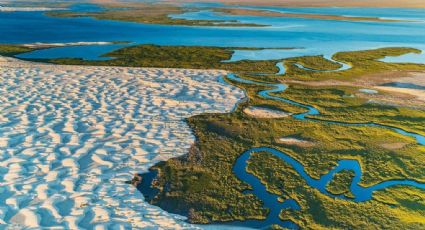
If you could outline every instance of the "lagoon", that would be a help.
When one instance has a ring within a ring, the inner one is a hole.
[[[278,59],[308,55],[319,55],[332,56],[335,52],[369,49],[394,46],[406,46],[425,50],[425,9],[368,9],[364,11],[358,8],[345,8],[341,9],[325,8],[287,8],[278,10],[299,13],[311,13],[330,14],[339,12],[343,15],[366,16],[388,18],[396,17],[403,20],[416,20],[412,22],[362,22],[327,20],[252,16],[234,16],[215,13],[205,9],[198,11],[172,16],[177,18],[192,19],[237,20],[243,23],[254,23],[268,25],[267,27],[212,27],[159,25],[103,20],[98,20],[91,18],[56,18],[45,16],[43,12],[0,12],[0,43],[12,43],[16,44],[42,42],[48,43],[57,42],[72,42],[127,41],[131,45],[138,44],[220,46],[233,47],[280,48],[297,48],[288,50],[267,49],[263,50],[236,50],[231,60],[255,59],[259,60]],[[19,56],[25,58],[40,58],[77,57],[93,60],[106,53],[123,46],[105,46],[89,49],[85,46],[55,48],[26,54]],[[425,63],[425,55],[405,56],[394,60],[421,63]],[[81,7],[77,6],[72,7],[79,10],[96,9],[88,6]]]

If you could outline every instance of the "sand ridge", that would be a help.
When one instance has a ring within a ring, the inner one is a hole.
[[[72,229],[96,227],[100,229],[116,228],[193,228],[182,221],[182,217],[170,214],[145,202],[142,195],[133,187],[124,182],[132,179],[133,173],[142,173],[157,162],[187,153],[195,138],[183,119],[198,114],[208,112],[229,112],[239,100],[245,96],[242,90],[218,81],[227,72],[215,70],[202,70],[139,68],[63,66],[31,63],[0,57],[0,152],[0,223],[6,223],[17,228],[31,227],[35,228],[56,227]]]

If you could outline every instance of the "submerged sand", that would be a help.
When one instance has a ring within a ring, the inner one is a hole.
[[[194,137],[184,119],[197,114],[208,112],[228,112],[244,95],[242,90],[220,82],[219,78],[226,72],[213,70],[199,70],[143,68],[96,67],[63,66],[31,63],[0,57],[0,153],[0,223],[14,224],[16,228],[29,227],[37,228],[50,227],[73,229],[96,227],[100,229],[115,228],[173,228],[192,227],[181,221],[181,217],[167,213],[144,202],[143,196],[133,187],[124,182],[132,179],[133,174],[146,172],[149,167],[160,161],[185,154],[194,141]]]

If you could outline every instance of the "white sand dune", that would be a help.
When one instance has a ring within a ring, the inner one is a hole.
[[[56,227],[69,229],[88,228],[104,229],[143,228],[190,228],[194,227],[183,222],[182,217],[170,214],[145,202],[142,195],[125,181],[131,180],[134,173],[144,172],[151,166],[159,161],[185,154],[194,141],[191,131],[183,119],[203,112],[228,112],[244,95],[243,90],[218,82],[223,71],[139,68],[58,66],[30,63],[0,56],[0,223],[6,223],[13,228],[39,228]]]
[[[45,11],[65,10],[67,9],[65,8],[58,8],[40,7],[4,7],[0,6],[0,12],[22,12]]]

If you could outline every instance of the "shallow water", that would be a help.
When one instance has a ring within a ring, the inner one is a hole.
[[[42,12],[0,12],[0,43],[68,42],[123,41],[133,42],[137,44],[217,46],[276,48],[285,47],[293,47],[298,49],[284,50],[237,51],[231,60],[252,59],[258,60],[265,59],[277,59],[307,55],[319,55],[332,56],[335,52],[367,49],[392,46],[404,46],[415,47],[425,51],[425,22],[394,22],[389,23],[377,22],[357,22],[292,18],[257,17],[245,16],[226,16],[206,11],[199,11],[173,16],[181,18],[192,19],[237,20],[243,23],[256,23],[270,25],[264,28],[236,27],[201,27],[158,25],[150,25],[137,23],[97,20],[90,18],[55,18],[44,16]],[[339,12],[344,15],[394,17],[405,19],[415,18],[425,21],[425,10],[399,9],[351,9],[317,8],[313,9],[305,8],[290,9],[284,8],[285,11],[297,12],[312,11],[311,13],[322,13]],[[24,56],[30,58],[56,58],[60,56],[65,57],[72,53],[71,57],[78,57],[92,59],[117,48],[113,46],[102,46],[101,48],[87,49],[87,47],[57,48],[41,52],[32,53]],[[409,61],[420,63],[425,63],[424,55],[409,56]],[[100,9],[90,7],[86,5],[79,11],[95,11]]]
[[[394,82],[390,83],[382,84],[382,86],[388,86],[401,88],[412,89],[425,90],[425,85],[416,84],[410,83],[397,82]]]
[[[17,55],[15,57],[22,58],[62,58],[65,53],[67,58],[82,58],[86,60],[109,60],[113,58],[109,57],[103,57],[98,55],[101,54],[106,50],[113,50],[121,48],[127,46],[122,44],[113,44],[109,45],[88,45],[80,46],[77,48],[74,46],[68,46],[57,48],[53,48],[37,50],[30,53],[25,53]]]

